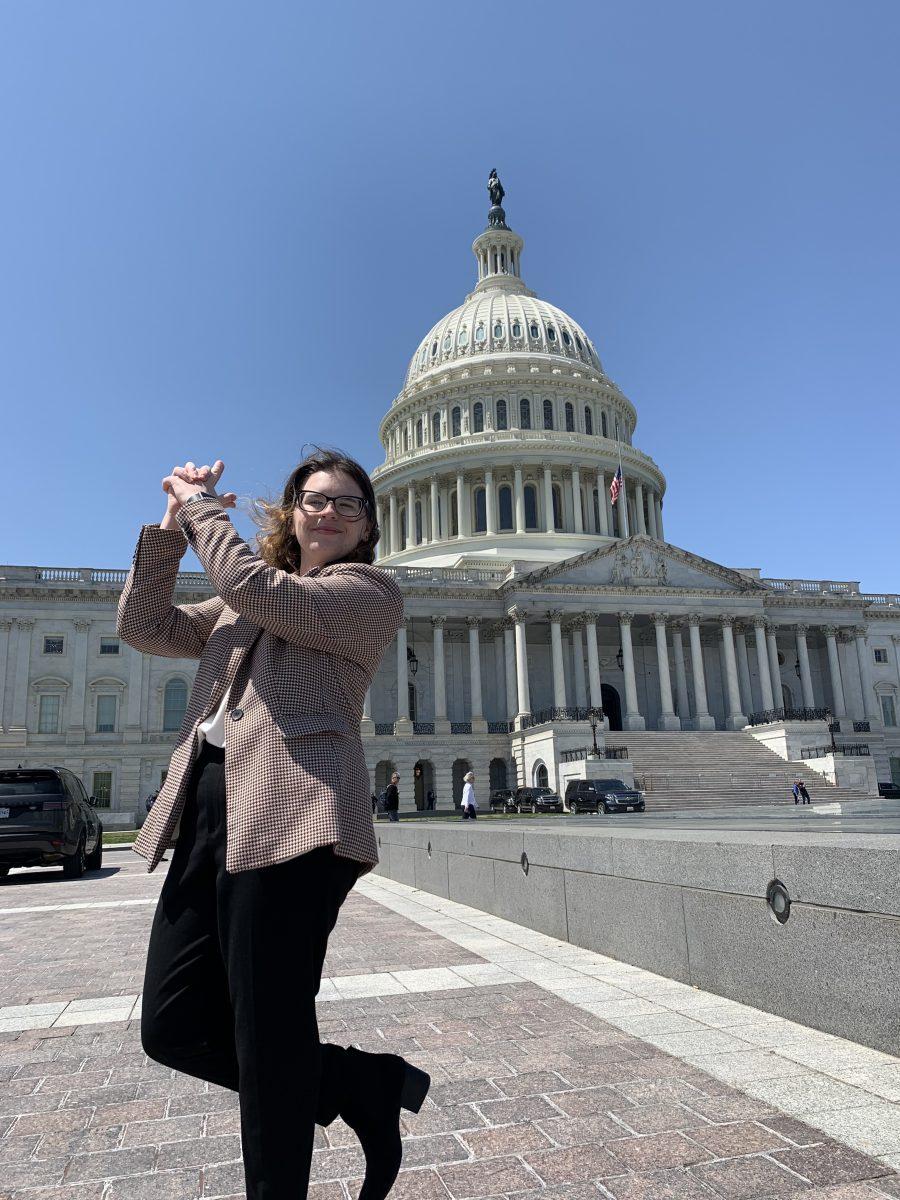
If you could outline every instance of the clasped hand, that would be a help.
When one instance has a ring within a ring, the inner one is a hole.
[[[183,466],[173,466],[172,473],[162,479],[162,490],[169,495],[169,511],[174,513],[191,496],[202,491],[214,494],[224,508],[235,508],[237,497],[236,493],[228,492],[220,495],[216,493],[215,488],[224,470],[223,460],[216,460],[213,464],[200,467],[189,461]]]

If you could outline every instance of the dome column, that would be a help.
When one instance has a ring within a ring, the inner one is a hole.
[[[571,483],[573,499],[574,529],[575,533],[579,534],[584,532],[584,522],[583,518],[580,470],[579,466],[573,466],[571,470]]]
[[[649,533],[652,538],[658,540],[658,532],[656,516],[656,493],[651,490],[648,494],[648,505]]]
[[[514,464],[514,488],[515,522],[517,536],[526,533],[525,509],[523,477],[523,468],[521,464]]]
[[[545,518],[545,531],[549,534],[555,533],[555,524],[553,500],[552,477],[552,471],[550,463],[543,463],[543,470],[544,496]]]
[[[493,472],[491,468],[486,468],[484,472],[485,502],[486,534],[491,535],[496,534],[496,513],[494,487]]]
[[[391,490],[389,497],[389,527],[390,537],[389,554],[395,554],[400,550],[399,537],[399,515],[398,510],[397,495],[395,490]]]
[[[406,537],[405,549],[412,549],[416,544],[416,519],[415,512],[416,494],[414,484],[409,484],[407,488],[407,514]]]
[[[599,524],[598,533],[602,536],[609,536],[609,531],[606,500],[606,489],[605,476],[604,472],[598,470],[596,476],[597,498],[597,515]]]
[[[634,490],[634,500],[636,520],[636,528],[638,533],[646,535],[648,531],[647,529],[644,511],[644,501],[643,484],[637,483]]]
[[[441,541],[440,516],[438,493],[438,481],[436,476],[432,476],[430,480],[430,491],[429,495],[430,513],[430,539],[432,544]]]

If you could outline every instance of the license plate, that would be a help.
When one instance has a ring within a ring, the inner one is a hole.
[[[0,810],[0,819],[8,818],[10,814],[10,811],[8,807],[2,807]]]

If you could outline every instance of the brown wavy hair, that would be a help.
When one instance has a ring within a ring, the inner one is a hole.
[[[374,488],[368,474],[358,462],[336,449],[316,447],[293,469],[285,482],[280,500],[260,498],[254,501],[250,510],[251,517],[261,530],[256,539],[258,555],[270,566],[293,573],[301,569],[301,549],[294,532],[293,517],[298,495],[307,479],[316,472],[342,472],[354,479],[362,492],[365,504],[365,518],[369,525],[369,533],[351,552],[333,561],[371,563],[375,561],[375,549],[382,534],[377,523]]]

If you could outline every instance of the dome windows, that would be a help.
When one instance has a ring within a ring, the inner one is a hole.
[[[555,342],[557,337],[555,329],[553,326],[547,326],[547,337],[550,342]]]
[[[585,430],[586,434],[591,435],[593,434],[593,418],[591,408],[586,405],[584,409],[584,414]]]
[[[572,340],[570,334],[565,329],[563,332],[563,340],[566,346],[571,346]]]
[[[463,348],[468,345],[469,337],[468,331],[466,326],[462,326],[459,331],[457,339],[457,343],[460,348]]]
[[[494,323],[493,330],[493,337],[496,339],[502,339],[503,335],[503,324],[498,321]]]
[[[435,411],[432,416],[431,420],[432,434],[432,442],[436,443],[441,440],[441,424],[440,413]]]
[[[581,353],[583,352],[583,348],[581,340],[578,334],[575,334],[575,341],[578,352]]]
[[[431,350],[431,357],[433,358],[437,355],[438,343],[436,340],[432,343]]]
[[[543,424],[545,430],[552,430],[554,426],[553,402],[548,398],[543,401]]]
[[[519,321],[514,321],[511,328],[512,337],[516,339],[521,338],[522,334],[522,327]]]
[[[508,430],[507,401],[502,398],[497,401],[496,408],[496,428],[499,430]]]
[[[461,409],[457,406],[453,408],[451,416],[451,437],[459,437],[461,434]]]
[[[445,353],[449,352],[452,348],[453,342],[453,338],[452,331],[448,331],[444,337],[442,345],[442,348]]]
[[[531,429],[531,408],[529,398],[522,398],[520,401],[520,429]]]
[[[484,431],[484,407],[482,401],[477,401],[473,408],[473,432],[479,433]]]
[[[475,330],[474,339],[477,344],[483,344],[486,339],[486,331],[483,323],[479,323]]]
[[[535,339],[539,338],[540,334],[539,327],[536,322],[532,321],[529,328],[530,336]]]
[[[566,402],[565,407],[565,427],[567,432],[575,432],[574,417],[574,409],[571,402]]]
[[[419,358],[419,368],[424,367],[426,361],[427,355],[427,346],[423,345],[420,351]]]

